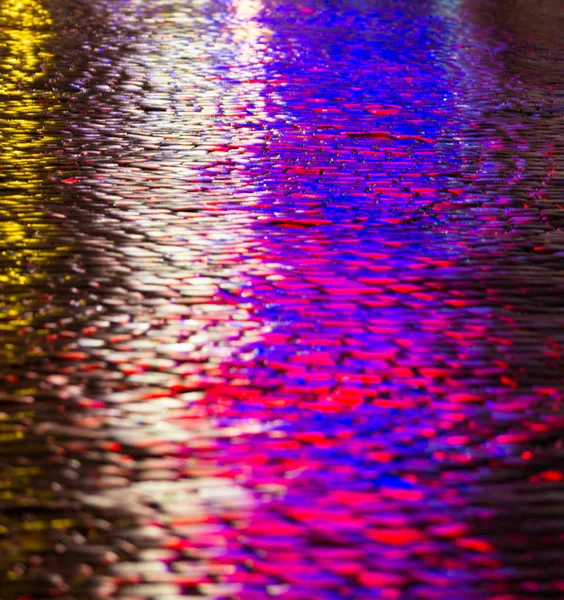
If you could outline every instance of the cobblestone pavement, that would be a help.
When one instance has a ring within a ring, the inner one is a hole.
[[[0,503],[0,600],[179,600],[190,597],[239,600],[537,600],[564,597],[563,353],[564,341],[564,10],[559,0],[0,0]]]

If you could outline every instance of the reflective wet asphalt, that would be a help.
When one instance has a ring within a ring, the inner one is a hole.
[[[240,600],[538,600],[564,597],[564,186],[564,7],[552,0],[0,0],[0,600],[178,600],[189,598]]]

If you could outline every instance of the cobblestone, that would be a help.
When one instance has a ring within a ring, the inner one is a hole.
[[[260,0],[0,0],[0,506],[0,600],[174,600],[197,597],[238,600],[538,600],[564,594],[563,352],[564,342],[563,11],[558,1]]]

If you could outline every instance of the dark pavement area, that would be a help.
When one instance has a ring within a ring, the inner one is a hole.
[[[192,598],[235,600],[554,600],[564,597],[564,4],[552,0],[0,0],[0,600],[177,600]]]

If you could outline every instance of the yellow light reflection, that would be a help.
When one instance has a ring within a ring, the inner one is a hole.
[[[22,319],[15,318],[27,312],[15,288],[27,286],[43,277],[40,266],[53,257],[53,250],[43,250],[46,240],[54,236],[56,228],[47,224],[38,205],[40,197],[39,183],[43,180],[50,161],[43,153],[48,140],[42,135],[40,123],[46,111],[33,89],[34,85],[43,75],[43,70],[52,58],[45,48],[51,36],[49,29],[51,22],[49,14],[38,0],[7,0],[0,8],[0,42],[4,49],[4,56],[0,68],[0,93],[3,99],[0,115],[0,180],[2,187],[0,198],[0,288],[12,293],[11,297],[4,296],[5,304],[0,304],[0,328],[4,330],[22,326]],[[29,323],[32,318],[30,314],[24,321]]]
[[[41,128],[45,123],[45,110],[35,88],[52,57],[45,49],[50,37],[51,18],[38,0],[6,0],[0,4],[0,45],[3,55],[0,65],[0,230],[0,360],[4,366],[20,361],[23,345],[15,340],[36,321],[37,306],[42,304],[38,293],[33,290],[34,284],[47,278],[46,264],[52,261],[59,251],[48,243],[57,233],[57,229],[48,223],[40,207],[42,199],[40,185],[50,167],[46,146],[48,141]],[[0,569],[11,582],[20,577],[17,565],[26,553],[44,550],[43,530],[56,529],[60,525],[37,520],[21,525],[5,515],[0,521],[0,533],[10,532],[0,543]],[[10,466],[0,468],[0,500],[16,507],[39,500],[45,495],[45,491],[33,488],[35,478],[41,475],[41,466]],[[21,419],[33,419],[34,411],[14,412],[8,410],[0,415],[0,443],[17,452],[19,445],[26,444],[27,433],[20,425]],[[19,389],[16,395],[24,402],[33,389]]]

